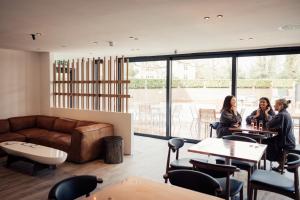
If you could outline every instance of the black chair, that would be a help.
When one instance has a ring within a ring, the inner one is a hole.
[[[298,200],[300,199],[299,196],[299,185],[298,168],[300,165],[300,156],[296,154],[290,153],[288,154],[287,155],[287,162],[285,166],[286,170],[294,174],[294,180],[292,180],[281,174],[273,171],[259,170],[254,171],[254,172],[251,177],[250,182],[250,195],[249,199],[252,200],[253,196],[253,190],[254,192],[254,199],[256,200],[257,196],[257,190],[263,190],[272,192],[287,196],[293,199]]]
[[[256,166],[253,162],[249,162],[232,159],[232,160],[231,164],[239,168],[239,169],[247,171],[247,176],[248,174],[247,181],[247,195],[249,195],[250,191],[250,185],[249,187],[250,181],[250,179],[251,175],[256,167]],[[224,136],[223,139],[231,140],[248,142],[255,143],[256,143],[256,140],[253,139],[248,137],[237,135],[227,135],[229,136]],[[215,161],[220,164],[224,164],[225,162],[224,160],[218,159]]]
[[[87,198],[91,192],[96,188],[98,183],[102,183],[103,181],[102,179],[98,178],[95,176],[86,175],[82,175],[80,176],[76,176],[65,179],[55,184],[51,189],[49,193],[48,198],[50,200],[72,200],[82,196],[85,194]]]
[[[169,147],[167,160],[166,167],[166,174],[168,174],[168,171],[172,170],[181,169],[188,169],[192,170],[193,168],[192,164],[189,161],[192,159],[190,158],[183,158],[179,159],[179,149],[183,147],[184,145],[184,139],[180,138],[173,138],[168,141],[168,147]],[[170,162],[171,154],[171,152],[176,153],[176,158],[174,161]],[[167,180],[169,179],[165,179],[165,183],[167,183]]]
[[[177,186],[186,188],[192,190],[204,193],[211,195],[218,196],[220,193],[222,189],[219,182],[214,178],[211,176],[201,172],[193,170],[176,170],[172,171],[168,171],[170,172],[164,176],[165,178],[169,179],[170,183]]]
[[[196,170],[209,175],[215,178],[219,183],[221,187],[221,190],[219,195],[218,196],[225,199],[229,200],[230,197],[235,197],[238,193],[240,196],[240,200],[243,200],[243,182],[240,181],[235,179],[232,179],[229,177],[239,170],[236,166],[228,165],[214,164],[202,161],[192,159],[190,162],[193,164],[194,170]]]
[[[212,130],[216,130],[218,127],[220,123],[221,122],[212,122],[214,123],[210,123],[210,137],[212,137]]]

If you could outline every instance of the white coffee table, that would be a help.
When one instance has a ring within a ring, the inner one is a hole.
[[[46,168],[44,167],[50,168],[48,167],[55,169],[57,165],[61,164],[65,161],[67,157],[67,153],[63,151],[49,147],[44,146],[30,143],[15,141],[6,141],[8,142],[4,142],[0,143],[0,147],[8,154],[7,163],[8,167],[11,163],[21,159],[22,160],[26,160],[30,161],[34,164],[33,173],[40,168]]]

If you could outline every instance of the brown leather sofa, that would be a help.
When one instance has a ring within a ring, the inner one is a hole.
[[[59,149],[68,153],[68,157],[67,160],[72,162],[81,163],[93,160],[101,156],[103,152],[103,137],[113,135],[113,128],[112,124],[87,121],[83,121],[47,116],[37,115],[39,116],[32,116],[16,117],[0,120],[0,142],[9,141],[23,141]],[[6,154],[0,149],[0,156],[4,156]]]

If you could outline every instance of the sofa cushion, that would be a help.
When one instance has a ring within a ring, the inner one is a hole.
[[[92,125],[97,123],[92,121],[87,121],[79,120],[81,121],[77,121],[76,126],[76,127],[87,126]]]
[[[10,124],[11,131],[13,131],[13,132],[21,130],[30,128],[34,128],[36,124],[36,116],[25,116],[23,117],[16,117],[10,118],[8,119]]]
[[[26,140],[25,136],[22,135],[17,133],[8,132],[6,133],[2,133],[0,136],[0,142],[11,141],[24,141]]]
[[[41,145],[50,147],[61,150],[67,152],[68,152],[71,144],[71,135],[69,134],[60,133],[56,132],[49,132],[49,133],[47,137],[37,137],[28,139],[29,142]]]
[[[58,118],[60,119],[56,119],[54,123],[53,130],[54,131],[66,133],[71,134],[76,125],[77,121],[77,120],[66,119],[62,119]]]
[[[26,138],[30,138],[45,137],[47,138],[49,134],[50,134],[48,130],[36,128],[32,128],[30,129],[26,129],[18,131],[17,133],[22,135],[26,137]]]
[[[6,119],[2,120],[0,120],[0,135],[2,133],[6,133],[10,131],[9,121]]]
[[[36,127],[39,128],[43,129],[52,130],[54,123],[57,118],[58,117],[44,116],[37,116],[36,119]]]

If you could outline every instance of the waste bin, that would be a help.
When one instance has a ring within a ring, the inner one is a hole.
[[[104,162],[110,164],[115,164],[122,163],[123,161],[123,138],[119,136],[109,136],[104,138],[105,153]]]

